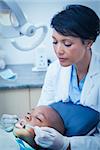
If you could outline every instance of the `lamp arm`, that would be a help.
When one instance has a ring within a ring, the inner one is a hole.
[[[14,26],[14,25],[11,21],[11,25],[10,26],[8,25],[2,25],[0,22],[0,35],[4,38],[12,38],[14,39],[12,40],[11,41],[12,45],[16,48],[23,51],[31,50],[37,47],[44,39],[47,33],[47,27],[45,25],[41,25],[37,27],[36,27],[32,24],[28,23],[21,9],[18,5],[16,1],[14,0],[0,0],[0,5],[5,8],[4,9],[8,10],[10,10],[10,22],[11,20],[11,15],[13,12],[18,22],[18,26]],[[39,29],[42,28],[42,30],[43,30],[41,35],[39,39],[31,46],[27,48],[25,48],[17,42],[16,38],[15,40],[14,38],[17,37],[25,36],[32,37],[38,29]],[[3,10],[3,8],[1,9],[2,10]]]
[[[10,11],[12,11],[15,15],[18,21],[20,26],[24,25],[27,21],[21,9],[18,5],[16,1],[14,0],[3,0],[4,3],[9,7]]]
[[[39,45],[40,45],[40,44],[44,39],[47,33],[47,29],[48,31],[47,26],[40,26],[35,28],[37,29],[35,30],[42,28],[42,30],[43,30],[41,35],[39,39],[34,43],[36,44],[34,44],[30,47],[27,48],[23,47],[21,46],[23,45],[19,45],[17,41],[16,43],[16,40],[12,39],[14,40],[11,40],[12,45],[17,49],[21,50],[22,51],[28,51],[34,49]]]

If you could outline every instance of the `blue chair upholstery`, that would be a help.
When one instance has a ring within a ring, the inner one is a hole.
[[[75,104],[71,102],[65,102],[59,101],[59,102],[51,104],[50,107],[51,107],[57,111],[61,117],[63,121],[65,128],[65,135],[68,136],[72,136],[85,135],[91,131],[94,127],[96,127],[97,124],[100,120],[100,113],[89,107],[84,106],[79,104]]]

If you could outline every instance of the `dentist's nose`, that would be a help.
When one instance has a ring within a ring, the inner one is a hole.
[[[56,53],[59,54],[64,54],[64,52],[63,47],[61,43],[58,43],[55,49]]]

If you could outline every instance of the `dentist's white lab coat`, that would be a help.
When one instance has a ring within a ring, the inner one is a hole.
[[[58,60],[54,62],[49,66],[45,79],[44,84],[42,91],[39,101],[38,105],[47,105],[53,102],[56,102],[60,100],[67,101],[67,99],[69,92],[69,88],[71,73],[71,66],[69,67],[63,67],[60,65]],[[98,54],[93,53],[91,60],[89,71],[86,77],[85,82],[83,86],[83,89],[81,94],[80,103],[87,106],[91,107],[96,110],[100,112],[100,56],[96,55]],[[100,150],[100,121],[97,127],[98,131],[94,136],[83,136],[71,137],[70,140],[71,146],[71,150]]]

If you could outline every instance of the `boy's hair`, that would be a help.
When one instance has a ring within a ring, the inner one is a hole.
[[[65,10],[62,11],[57,14],[52,18],[51,23],[51,27],[55,29],[58,32],[65,36],[72,36],[79,37],[84,40],[88,39],[93,40],[93,42],[95,41],[97,37],[100,33],[100,20],[96,13],[90,8],[82,5],[68,5]]]
[[[57,130],[57,131],[64,135],[65,130],[64,123],[61,117],[57,111],[55,111],[55,109],[49,106],[38,106],[41,107],[47,107],[50,111],[49,110],[49,115],[45,117],[49,117],[47,118],[50,122],[50,126],[48,126]]]

